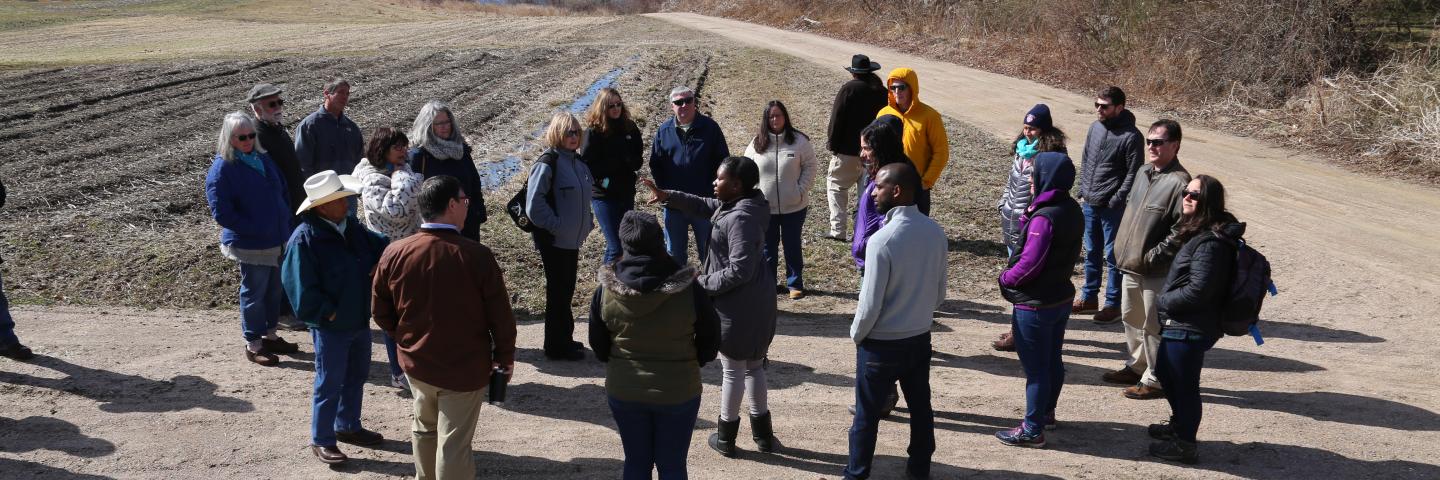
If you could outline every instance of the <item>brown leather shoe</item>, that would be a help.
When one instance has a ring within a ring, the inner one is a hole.
[[[318,459],[324,463],[333,465],[343,463],[349,458],[335,446],[324,446],[312,445],[312,452]]]
[[[273,340],[266,338],[261,339],[263,350],[277,354],[293,354],[299,351],[298,345],[294,343],[288,342],[278,337]]]
[[[1127,398],[1139,400],[1160,399],[1166,397],[1162,388],[1148,386],[1141,384],[1136,384],[1123,390],[1123,395]]]
[[[797,300],[802,298],[805,296],[805,292],[803,290],[795,289],[788,290],[788,295],[789,299],[793,300]]]
[[[1086,301],[1077,298],[1072,305],[1072,314],[1081,314],[1093,312],[1098,309],[1098,300],[1094,300],[1094,299]]]
[[[1122,367],[1121,369],[1103,374],[1101,379],[1108,383],[1127,385],[1134,385],[1138,384],[1141,378],[1140,374],[1135,372],[1128,367]]]
[[[274,354],[269,352],[263,348],[258,352],[252,352],[247,348],[245,348],[245,354],[247,359],[252,362],[264,366],[274,366],[279,363],[279,359]]]
[[[1112,306],[1108,306],[1094,314],[1092,322],[1098,324],[1111,324],[1120,320],[1120,311],[1118,307]]]
[[[1015,351],[1015,340],[1013,335],[1011,332],[1007,332],[1000,335],[998,339],[992,342],[992,347],[994,350],[1011,352]]]

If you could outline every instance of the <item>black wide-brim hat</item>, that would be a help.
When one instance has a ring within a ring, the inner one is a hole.
[[[868,73],[873,72],[882,68],[881,65],[875,62],[871,61],[869,57],[863,54],[855,54],[852,58],[852,65],[846,68],[846,70],[852,73]]]

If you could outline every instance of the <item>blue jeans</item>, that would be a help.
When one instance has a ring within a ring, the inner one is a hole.
[[[1062,360],[1062,347],[1071,306],[1067,304],[1038,310],[1015,309],[1013,315],[1013,329],[1017,354],[1026,377],[1026,406],[1024,426],[1027,431],[1036,432],[1043,428],[1047,418],[1053,415],[1064,383],[1065,369]]]
[[[779,260],[776,250],[780,248],[783,241],[783,252],[786,270],[785,285],[792,290],[803,290],[803,268],[802,231],[808,208],[792,213],[771,215],[769,225],[765,235],[764,256],[774,278],[778,278],[778,266]]]
[[[625,213],[634,209],[634,198],[631,196],[627,198],[599,198],[591,200],[592,208],[597,223],[606,241],[603,262],[608,265],[621,255],[621,247],[618,232],[619,223]]]
[[[3,289],[3,280],[0,280],[0,346],[10,345],[19,343],[19,339],[14,333],[14,322],[9,310],[8,300],[5,295]]]
[[[683,480],[687,478],[686,459],[700,404],[700,397],[675,405],[661,405],[623,401],[607,396],[608,402],[620,434],[624,453],[624,480],[650,479],[652,467],[659,472],[659,480]]]
[[[316,373],[312,404],[312,445],[336,446],[336,431],[353,432],[361,429],[360,419],[364,385],[368,377],[371,353],[371,338],[369,328],[337,331],[311,328],[312,338],[315,349],[314,364]]]
[[[1085,249],[1084,266],[1085,281],[1080,294],[1080,299],[1087,301],[1097,299],[1102,275],[1101,269],[1102,261],[1107,273],[1104,306],[1118,307],[1120,303],[1120,290],[1121,274],[1115,263],[1114,248],[1115,238],[1125,209],[1092,206],[1087,203],[1081,202],[1085,228],[1083,243]],[[1103,249],[1098,247],[1103,244]]]
[[[392,377],[402,376],[404,372],[398,362],[398,354],[396,342],[388,333],[381,332],[383,337],[390,371]]]
[[[672,208],[663,208],[662,213],[667,253],[679,264],[684,266],[687,262],[688,234],[687,228],[694,231],[698,260],[700,264],[704,263],[707,253],[706,249],[711,231],[712,226],[709,218],[692,217]]]
[[[929,332],[912,337],[898,340],[864,340],[857,346],[856,361],[856,412],[849,435],[849,461],[844,473],[846,479],[864,479],[869,477],[876,443],[880,411],[885,405],[894,385],[898,381],[910,411],[910,435],[908,468],[913,475],[924,476],[930,472],[930,460],[935,449],[934,418],[930,397],[929,370],[932,351]]]
[[[1205,353],[1214,346],[1218,338],[1188,340],[1162,339],[1156,359],[1155,373],[1166,394],[1166,399],[1172,409],[1171,424],[1178,439],[1195,442],[1202,415],[1202,404],[1199,386]]]
[[[239,263],[241,281],[239,291],[239,298],[244,339],[248,342],[256,341],[277,327],[279,318],[285,309],[282,304],[283,300],[283,293],[279,267],[273,267]]]

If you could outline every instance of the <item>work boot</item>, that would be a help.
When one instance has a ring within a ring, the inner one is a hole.
[[[773,431],[771,417],[771,412],[767,412],[762,415],[750,415],[753,438],[757,446],[758,451],[765,453],[771,453],[782,446],[779,440],[773,435]]]
[[[1089,300],[1082,300],[1077,298],[1072,304],[1071,314],[1082,314],[1095,312],[1098,308],[1098,300],[1093,299]]]
[[[728,458],[733,458],[737,455],[735,441],[738,433],[739,419],[727,422],[721,418],[717,418],[717,432],[712,434],[709,438],[708,443],[711,448]]]
[[[1093,323],[1102,325],[1115,323],[1121,320],[1121,314],[1119,308],[1115,306],[1106,306],[1106,307],[1098,311],[1092,319]]]
[[[999,338],[991,343],[993,349],[997,351],[1015,351],[1015,340],[1013,334],[1009,332],[1007,332],[1000,335]]]

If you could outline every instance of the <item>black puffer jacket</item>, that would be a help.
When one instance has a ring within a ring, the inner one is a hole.
[[[1124,109],[1120,114],[1110,120],[1093,122],[1088,132],[1083,153],[1078,194],[1082,201],[1093,206],[1113,208],[1124,208],[1136,173],[1144,163],[1144,138],[1136,126],[1136,119],[1130,111]]]
[[[594,127],[589,127],[586,132],[587,144],[580,158],[589,169],[593,179],[592,198],[634,198],[638,171],[643,165],[643,139],[641,133],[632,121],[622,125],[612,125],[608,134],[602,134]]]
[[[1163,288],[1157,299],[1157,306],[1163,330],[1180,330],[1202,334],[1208,337],[1217,338],[1223,334],[1220,328],[1220,314],[1234,275],[1236,248],[1236,240],[1242,237],[1245,231],[1245,224],[1231,221],[1223,226],[1219,233],[1208,231],[1197,235],[1185,243],[1178,252],[1172,265]]]

